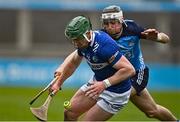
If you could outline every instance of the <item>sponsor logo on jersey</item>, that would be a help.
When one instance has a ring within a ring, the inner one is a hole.
[[[102,69],[108,65],[108,63],[92,63],[87,60],[87,62],[92,69],[94,70],[98,70]]]

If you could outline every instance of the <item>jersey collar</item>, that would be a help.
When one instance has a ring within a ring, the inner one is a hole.
[[[90,42],[91,40],[90,46],[92,47],[94,43],[95,35],[94,31],[92,31],[91,36]]]

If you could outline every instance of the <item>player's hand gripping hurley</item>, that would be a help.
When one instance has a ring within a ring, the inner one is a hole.
[[[39,96],[41,96],[52,84],[60,77],[55,77],[45,88],[41,91],[31,100],[29,104],[32,105],[36,100]]]

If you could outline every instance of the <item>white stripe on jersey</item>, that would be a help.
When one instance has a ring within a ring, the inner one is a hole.
[[[94,70],[98,70],[102,69],[108,65],[110,64],[106,63],[92,63],[87,60],[87,62],[92,69]]]
[[[92,47],[94,43],[95,34],[93,30],[92,33],[90,46]]]

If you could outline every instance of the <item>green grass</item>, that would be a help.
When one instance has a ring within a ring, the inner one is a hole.
[[[0,87],[0,121],[32,121],[36,120],[31,113],[29,109],[30,105],[29,106],[29,102],[32,98],[32,97],[38,93],[40,89],[30,88],[26,88],[6,87]],[[152,92],[152,95],[156,102],[164,106],[174,113],[175,116],[180,119],[180,92]],[[76,90],[70,90],[64,89],[62,92],[60,91],[53,100],[49,108],[48,115],[48,120],[58,121],[62,121],[63,119],[63,103],[65,100],[69,100],[75,91]],[[127,106],[110,120],[113,121],[118,121],[122,120],[131,121],[131,120],[138,121],[155,121],[155,119],[151,119],[147,118],[142,112],[140,112],[130,101]],[[42,104],[46,98],[47,94],[48,93],[44,94],[37,100],[33,106],[34,107],[36,107]]]

